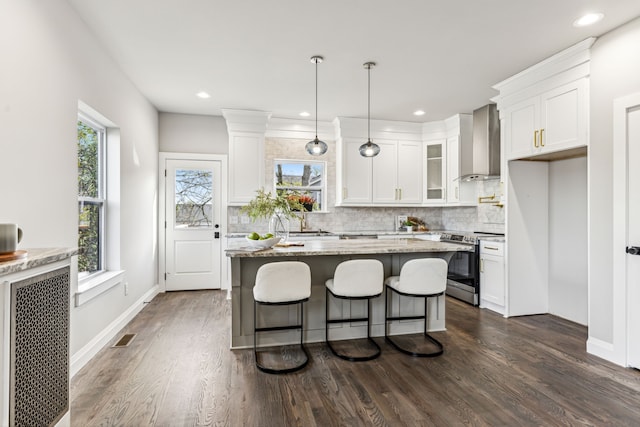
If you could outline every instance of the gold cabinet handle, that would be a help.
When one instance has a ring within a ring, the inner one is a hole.
[[[347,187],[343,187],[343,199],[346,199],[347,197]]]
[[[545,145],[543,141],[543,135],[544,129],[540,129],[540,146],[542,147],[546,146]]]
[[[398,195],[399,193],[398,200],[402,200],[402,189],[400,189],[402,188],[398,189]]]
[[[455,199],[458,200],[459,198],[459,188],[457,185],[455,188]]]
[[[484,271],[484,262],[483,258],[480,258],[480,272],[483,273]]]
[[[538,148],[538,130],[535,130],[534,133],[534,147],[537,148]]]

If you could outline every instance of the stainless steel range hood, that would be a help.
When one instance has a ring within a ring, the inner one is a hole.
[[[500,124],[496,104],[490,104],[473,111],[472,162],[472,171],[458,178],[463,181],[476,181],[488,179],[496,179],[500,177]]]

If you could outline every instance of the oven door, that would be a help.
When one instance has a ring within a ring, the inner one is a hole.
[[[475,244],[475,250],[468,252],[455,252],[450,261],[448,269],[447,294],[451,296],[469,303],[475,306],[479,305],[479,258],[478,253],[480,248]]]

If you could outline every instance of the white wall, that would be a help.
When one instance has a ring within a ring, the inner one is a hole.
[[[76,124],[79,99],[118,125],[120,129],[121,207],[121,268],[126,270],[126,279],[129,283],[129,295],[125,297],[121,285],[71,312],[71,355],[75,353],[155,286],[157,282],[157,185],[158,131],[157,112],[114,63],[67,2],[63,0],[4,0],[0,14],[0,222],[18,222],[26,233],[21,248],[48,247],[75,247],[77,243],[77,141]]]
[[[221,116],[212,116],[169,113],[159,113],[159,143],[160,151],[165,152],[190,153],[213,154],[228,154],[229,140],[225,119]]]
[[[618,314],[614,312],[614,300],[624,299],[625,295],[614,295],[612,283],[612,252],[625,249],[612,247],[612,141],[613,137],[612,108],[614,99],[628,94],[640,92],[640,57],[639,53],[640,39],[640,18],[635,20],[599,38],[592,47],[590,113],[591,118],[589,163],[590,169],[589,185],[590,243],[589,268],[590,279],[589,318],[589,342],[594,346],[589,349],[611,359],[624,348],[624,343],[614,341],[614,330],[625,319],[614,321]],[[611,352],[610,357],[605,353]]]
[[[553,314],[586,326],[588,320],[587,233],[587,157],[556,161],[549,163],[549,312]]]

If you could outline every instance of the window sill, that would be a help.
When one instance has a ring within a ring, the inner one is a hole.
[[[79,282],[78,289],[75,295],[75,306],[77,307],[82,305],[97,297],[115,286],[121,283],[124,276],[124,270],[119,270],[117,271],[106,271],[96,276],[91,277]]]

